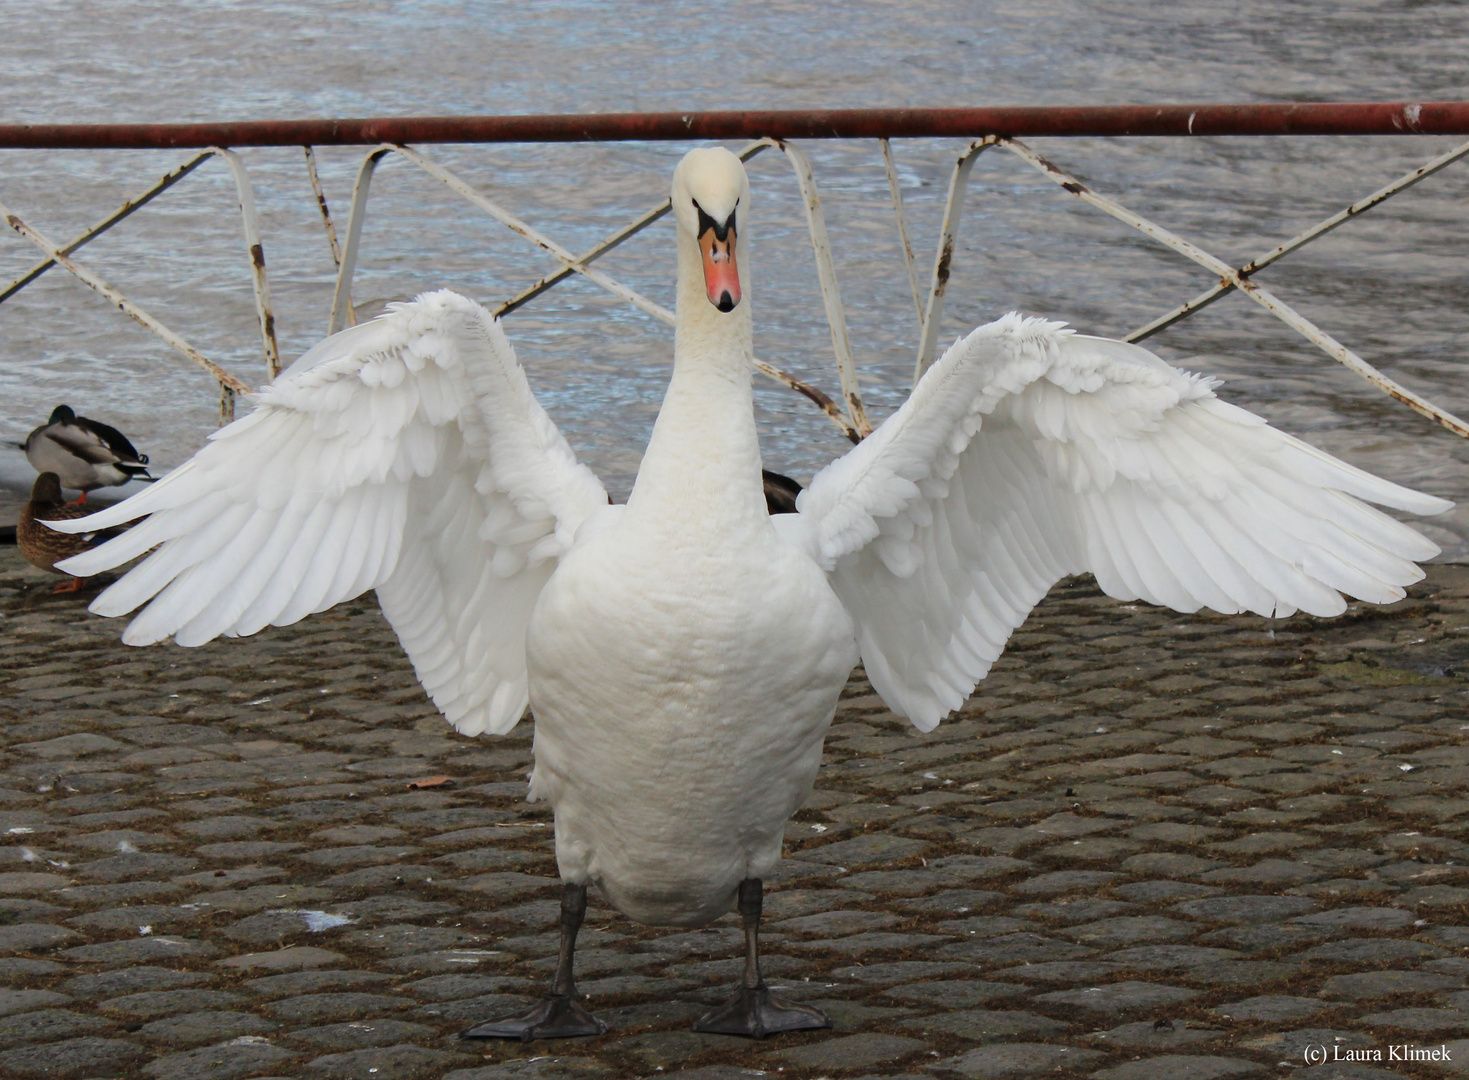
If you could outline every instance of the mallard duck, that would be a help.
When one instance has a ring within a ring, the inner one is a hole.
[[[759,974],[758,937],[763,879],[780,861],[784,825],[812,788],[839,695],[859,657],[882,700],[925,733],[965,701],[1035,604],[1064,576],[1091,571],[1109,595],[1192,611],[1340,614],[1344,592],[1376,603],[1399,599],[1437,547],[1365,501],[1430,515],[1452,505],[1349,467],[1214,397],[1212,381],[1177,370],[1138,346],[1076,334],[1060,324],[1011,314],[956,341],[877,431],[816,475],[789,514],[769,514],[753,409],[749,181],[734,154],[712,148],[687,154],[673,175],[678,271],[673,375],[627,505],[614,506],[535,399],[501,327],[479,304],[447,291],[427,294],[315,346],[259,394],[255,411],[219,432],[186,466],[97,519],[111,524],[152,513],[130,533],[65,564],[78,574],[115,566],[161,542],[163,547],[94,601],[93,612],[119,616],[147,603],[122,640],[190,646],[287,624],[372,588],[433,701],[461,733],[508,732],[531,704],[536,724],[530,797],[552,803],[562,894],[560,959],[550,995],[534,1007],[469,1028],[467,1036],[529,1039],[604,1031],[576,998],[572,958],[590,884],[628,917],[650,924],[703,925],[737,907],[746,928],[746,971],[729,1004],[700,1019],[698,1030],[755,1036],[828,1024],[820,1011],[772,995]]]
[[[147,469],[148,456],[139,454],[129,440],[115,428],[86,417],[77,416],[69,406],[59,405],[53,411],[47,423],[34,429],[20,446],[33,467],[40,473],[52,473],[57,475],[63,487],[82,491],[78,503],[85,503],[87,492],[101,487],[122,485],[133,479],[153,480]]]
[[[43,523],[81,519],[90,515],[84,506],[64,501],[59,477],[54,472],[44,472],[35,480],[30,498],[23,508],[16,529],[16,542],[25,559],[38,568],[60,574],[68,573],[56,567],[56,563],[90,549],[124,530],[116,527],[97,533],[73,534],[54,530]],[[56,593],[74,592],[81,587],[83,577],[73,576],[70,581],[58,584],[52,591]]]

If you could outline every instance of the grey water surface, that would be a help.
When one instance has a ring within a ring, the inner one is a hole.
[[[722,3],[546,2],[110,3],[3,1],[0,122],[124,122],[351,116],[743,108],[1469,98],[1469,13],[1461,4],[1274,1],[1151,4],[1098,0]],[[1270,288],[1389,375],[1460,415],[1469,413],[1468,161],[1433,178],[1262,274]],[[1032,145],[1095,187],[1238,265],[1455,144],[1453,138],[1038,139]],[[1075,200],[1012,156],[991,151],[975,167],[944,328],[947,339],[1013,308],[1064,320],[1086,332],[1119,336],[1211,284],[1208,273]],[[164,470],[185,460],[216,425],[214,382],[66,274],[55,270],[0,308],[0,480],[12,507],[32,476],[14,443],[61,402],[123,429]],[[1148,342],[1170,362],[1223,376],[1222,395],[1357,465],[1446,497],[1469,502],[1469,444],[1390,400],[1245,299],[1232,296]],[[577,451],[620,494],[629,487],[667,379],[672,335],[658,322],[578,279],[506,319],[538,394]],[[233,183],[216,161],[77,255],[244,381],[263,382],[264,371]],[[353,296],[368,307],[445,286],[494,305],[556,266],[414,166],[390,158],[377,177]],[[876,142],[810,142],[864,392],[877,418],[903,401],[911,375],[918,325]],[[662,196],[684,144],[426,146],[426,152],[568,247],[580,251]],[[757,354],[836,394],[831,348],[794,177],[777,152],[752,161]],[[255,187],[284,362],[323,336],[335,273],[299,148],[242,150]],[[180,151],[0,151],[0,201],[54,239],[68,239],[189,155]],[[848,444],[806,400],[763,380],[758,395],[767,465],[805,480]],[[949,173],[962,141],[903,139],[893,145],[921,275],[930,270]],[[598,265],[659,302],[672,306],[671,224],[663,221]],[[342,227],[361,148],[319,151],[326,193]],[[1469,510],[1424,524],[1453,560],[1469,559]],[[25,271],[38,253],[8,229],[0,240],[0,283]]]

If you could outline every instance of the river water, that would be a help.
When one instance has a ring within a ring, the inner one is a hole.
[[[1469,11],[1455,3],[1177,2],[1165,6],[1093,0],[724,3],[562,2],[73,3],[4,1],[5,45],[0,51],[0,115],[8,122],[170,121],[345,116],[796,107],[1469,98]],[[1260,280],[1374,365],[1452,411],[1469,415],[1466,161],[1267,270]],[[1095,187],[1238,265],[1455,144],[1451,138],[1034,140],[1033,146]],[[1211,284],[1207,273],[1082,204],[1008,154],[991,151],[975,167],[944,325],[946,340],[1011,308],[1065,320],[1088,333],[1119,336]],[[164,470],[187,458],[216,424],[213,381],[59,270],[0,307],[0,437],[13,444],[61,402],[121,428]],[[1148,342],[1177,365],[1224,376],[1223,395],[1347,460],[1401,482],[1469,503],[1469,444],[1385,397],[1244,298],[1231,297]],[[570,281],[506,320],[538,394],[581,456],[620,494],[630,486],[667,377],[672,337],[665,327],[584,281]],[[264,371],[232,182],[224,165],[213,162],[78,256],[246,382],[262,382]],[[377,174],[354,295],[365,308],[447,286],[494,305],[555,266],[415,167],[392,159]],[[911,376],[918,327],[876,143],[810,142],[865,397],[878,418],[901,403]],[[683,144],[427,147],[426,152],[568,247],[579,251],[662,197]],[[752,161],[757,354],[837,394],[831,348],[795,182],[786,160],[771,151]],[[329,313],[334,268],[298,149],[243,150],[255,187],[284,363],[320,339]],[[0,200],[54,239],[69,238],[188,155],[178,152],[0,151]],[[804,480],[847,444],[805,400],[771,383],[757,394],[767,464]],[[956,140],[905,140],[893,144],[920,271],[930,269]],[[665,220],[597,265],[668,307],[672,305],[671,223]],[[326,194],[343,226],[360,148],[319,151]],[[1469,560],[1469,510],[1423,524],[1453,560]],[[32,476],[18,449],[0,448],[7,517]],[[8,281],[35,261],[36,251],[8,231],[0,240],[0,279]]]

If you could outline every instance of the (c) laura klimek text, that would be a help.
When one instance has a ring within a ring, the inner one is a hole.
[[[1451,1054],[1446,1045],[1423,1047],[1406,1044],[1390,1045],[1383,1047],[1362,1047],[1352,1048],[1336,1045],[1312,1044],[1304,1048],[1305,1064],[1314,1065],[1326,1062],[1451,1062]]]

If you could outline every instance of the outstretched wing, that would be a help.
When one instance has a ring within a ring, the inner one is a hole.
[[[602,484],[582,465],[536,400],[501,328],[477,303],[443,290],[397,306],[377,320],[335,335],[312,349],[259,395],[256,411],[214,434],[205,449],[152,488],[73,527],[90,530],[150,515],[122,537],[70,561],[71,573],[94,574],[162,546],[97,598],[90,610],[113,617],[151,601],[123,635],[127,644],[150,644],[170,636],[186,647],[290,623],[373,588],[433,702],[462,733],[510,730],[527,705],[524,635],[534,601],[581,522],[608,502]]]
[[[1263,419],[1215,398],[1212,380],[1178,371],[1137,345],[1077,335],[1057,324],[1010,314],[957,342],[920,382],[910,399],[869,438],[817,475],[799,501],[803,537],[855,621],[867,674],[887,703],[925,732],[962,704],[1035,604],[1063,576],[1090,570],[1108,595],[1191,611],[1207,606],[1224,613],[1335,615],[1346,609],[1341,592],[1374,602],[1391,602],[1423,574],[1414,563],[1438,553],[1434,543],[1360,500],[1423,514],[1440,513],[1453,505],[1367,474],[1268,426]]]

